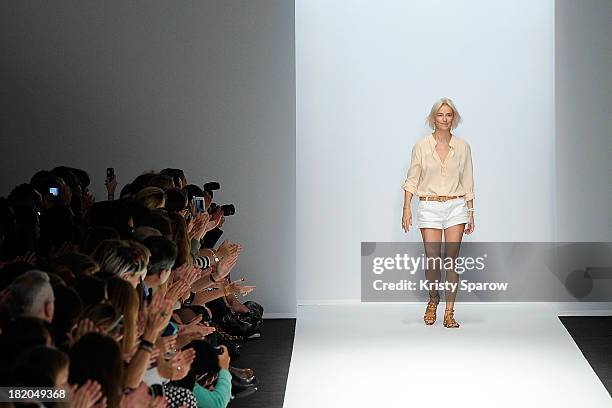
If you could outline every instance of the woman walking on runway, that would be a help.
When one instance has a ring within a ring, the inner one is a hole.
[[[470,234],[474,231],[473,182],[471,151],[469,144],[452,133],[452,129],[456,128],[461,118],[453,102],[448,98],[441,98],[433,106],[427,120],[434,132],[418,140],[412,149],[411,162],[405,181],[402,187],[405,191],[402,221],[402,228],[406,233],[412,224],[411,203],[413,195],[418,195],[417,219],[424,245],[427,259],[441,259],[442,234],[445,241],[445,259],[451,258],[454,262],[458,255],[463,234]],[[433,325],[436,319],[437,306],[440,300],[438,288],[441,277],[441,264],[435,261],[432,267],[427,261],[426,279],[429,284],[429,299],[423,319],[427,325]],[[448,328],[457,328],[461,325],[454,319],[454,308],[459,278],[453,267],[446,269],[445,299],[446,303],[443,325]]]

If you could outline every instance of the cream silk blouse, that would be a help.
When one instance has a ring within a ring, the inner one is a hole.
[[[452,134],[449,143],[450,149],[443,163],[434,148],[437,143],[432,133],[417,141],[412,150],[411,163],[404,183],[401,188],[419,196],[458,196],[465,195],[466,201],[474,199],[473,186],[473,175],[470,145],[465,141]]]

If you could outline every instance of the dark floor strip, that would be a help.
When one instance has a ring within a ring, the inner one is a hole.
[[[612,397],[612,316],[561,316],[560,319],[591,366]]]
[[[282,408],[293,346],[296,319],[265,319],[262,328],[262,338],[242,341],[242,351],[235,365],[242,368],[253,368],[258,380],[258,391],[251,395],[243,398],[236,398],[229,403],[228,408]]]

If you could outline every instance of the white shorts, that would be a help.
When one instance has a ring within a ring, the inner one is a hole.
[[[466,201],[464,197],[460,197],[455,199],[451,199],[444,202],[419,200],[417,211],[418,228],[427,228],[444,229],[459,224],[469,222],[469,213]]]

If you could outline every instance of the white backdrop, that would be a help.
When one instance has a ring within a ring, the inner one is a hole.
[[[381,241],[420,240],[420,232],[415,228],[405,235],[401,229],[402,185],[409,163],[411,148],[416,140],[429,132],[423,121],[433,102],[444,95],[453,99],[465,121],[454,132],[471,144],[474,163],[476,230],[467,240],[482,241],[550,241],[555,235],[554,176],[554,5],[552,0],[499,2],[479,1],[446,2],[365,1],[296,0],[296,52],[297,300],[298,304],[357,302],[360,296],[360,241]]]

